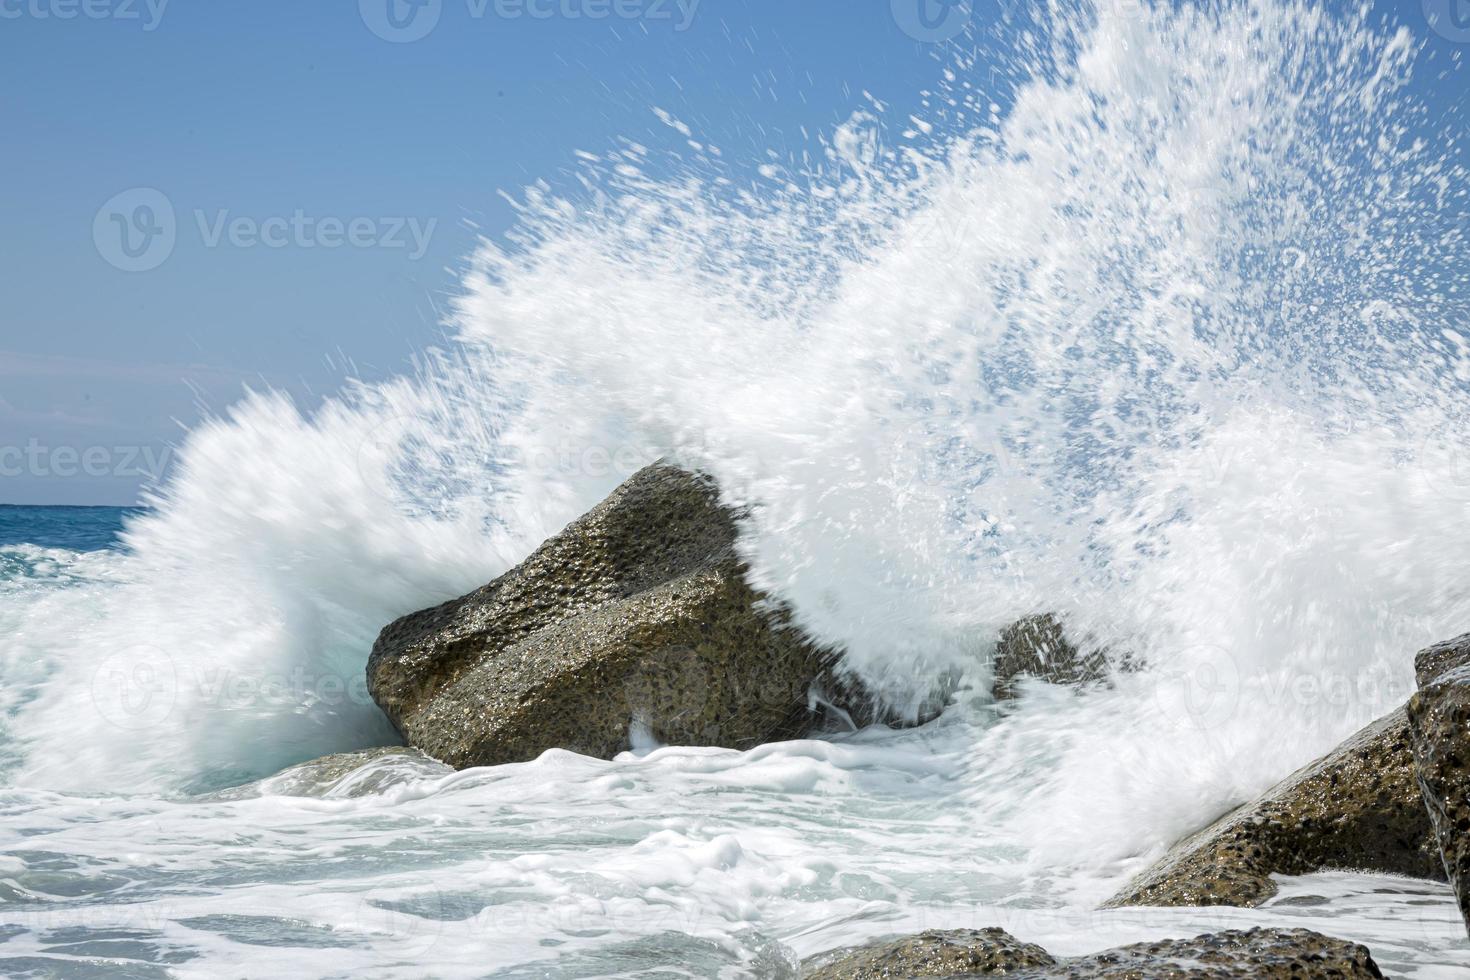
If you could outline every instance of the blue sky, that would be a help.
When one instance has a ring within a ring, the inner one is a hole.
[[[1015,4],[996,2],[946,11],[934,0],[336,0],[311,3],[255,0],[0,0],[0,127],[5,191],[0,248],[5,274],[0,320],[0,503],[129,503],[146,475],[168,462],[168,448],[203,411],[223,409],[249,384],[283,387],[308,405],[352,375],[375,379],[402,370],[414,353],[439,340],[438,313],[477,234],[503,235],[513,215],[498,193],[569,172],[576,152],[666,132],[650,108],[668,109],[734,157],[797,151],[864,104],[864,90],[891,104],[890,117],[904,119],[936,78],[957,17],[991,21]],[[1407,0],[1387,5],[1419,36],[1432,39],[1441,66],[1470,47],[1470,1]],[[1463,74],[1420,78],[1427,100],[1445,105],[1465,98]],[[1464,15],[1439,36],[1426,28],[1425,8]]]

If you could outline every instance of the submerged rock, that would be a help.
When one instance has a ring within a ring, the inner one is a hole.
[[[993,694],[998,701],[1017,697],[1020,680],[1031,677],[1057,684],[1078,684],[1102,680],[1107,676],[1109,664],[1102,652],[1084,654],[1068,641],[1061,622],[1052,614],[1043,614],[1025,618],[1005,628],[1000,635],[995,652]]]
[[[1445,871],[1453,887],[1468,931],[1470,927],[1470,634],[1423,651],[1415,660],[1421,688],[1409,701],[1407,711],[1417,778],[1437,839]]]
[[[451,768],[412,748],[401,746],[389,746],[329,755],[290,767],[277,774],[246,785],[210,794],[208,800],[234,800],[268,796],[290,796],[332,798],[354,798],[377,794],[395,785],[418,779],[429,779],[453,772]]]
[[[720,505],[710,481],[672,466],[656,464],[638,472],[593,510],[550,539],[516,568],[467,596],[402,618],[382,630],[368,663],[370,693],[410,744],[458,768],[527,760],[552,747],[606,758],[630,747],[630,724],[662,742],[742,748],[800,733],[808,722],[808,687],[834,659],[791,627],[784,611],[745,584],[745,568],[735,552],[736,515]]]
[[[1024,968],[1055,965],[1056,960],[1039,946],[1022,942],[998,927],[980,930],[927,931],[918,935],[877,944],[829,953],[808,962],[805,977],[809,980],[883,980],[900,977],[946,977],[962,975],[1011,974]]]
[[[1133,906],[1258,905],[1278,891],[1269,875],[1302,875],[1325,869],[1370,871],[1444,880],[1432,829],[1415,780],[1406,711],[1399,709],[1356,733],[1330,754],[1293,773],[1258,798],[1239,807],[1174,846],[1161,860],[1131,882],[1104,907]]]
[[[1132,944],[1077,959],[1058,960],[1033,944],[1021,942],[999,928],[930,933],[827,955],[808,963],[807,980],[881,980],[904,977],[949,977],[999,975],[1027,980],[1257,980],[1361,980],[1383,977],[1366,947],[1302,929],[1255,929]]]

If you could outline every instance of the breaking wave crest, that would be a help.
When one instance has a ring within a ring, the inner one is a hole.
[[[945,673],[960,670],[980,692],[997,629],[1027,613],[1058,612],[1074,635],[1131,660],[1112,687],[1081,694],[1039,690],[998,715],[974,692],[955,711],[975,727],[970,789],[976,806],[1044,860],[1117,859],[1197,823],[1201,814],[1259,788],[1407,696],[1413,649],[1470,627],[1470,454],[1466,454],[1468,181],[1447,121],[1430,118],[1409,85],[1421,50],[1409,30],[1301,3],[1208,4],[1102,4],[1013,25],[943,67],[921,118],[898,120],[872,98],[807,155],[734,161],[666,111],[668,146],[622,145],[588,156],[575,186],[527,188],[516,234],[475,254],[451,314],[456,343],[424,355],[412,376],[348,389],[309,415],[274,393],[256,394],[189,435],[177,470],[106,575],[32,594],[0,613],[13,780],[30,785],[118,790],[198,788],[267,775],[294,761],[392,738],[360,684],[371,639],[388,619],[471,589],[506,569],[641,465],[663,456],[713,473],[729,500],[752,507],[743,542],[757,581],[789,602],[808,631],[848,649],[847,666],[910,711]]]

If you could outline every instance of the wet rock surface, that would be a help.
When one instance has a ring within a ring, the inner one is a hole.
[[[1128,906],[1257,905],[1277,893],[1269,875],[1301,875],[1327,869],[1393,873],[1420,878],[1444,879],[1431,824],[1421,797],[1409,744],[1409,720],[1401,708],[1356,733],[1331,753],[1297,771],[1260,796],[1178,843],[1159,861],[1104,904],[1108,907]]]
[[[838,951],[808,961],[804,975],[809,980],[883,980],[887,978],[1011,974],[1024,968],[1055,965],[1056,960],[1040,947],[1017,939],[1000,928],[930,931],[884,943]]]
[[[1187,838],[1105,904],[1110,907],[1133,905],[1258,905],[1276,893],[1271,874],[1298,875],[1330,869],[1382,872],[1443,881],[1465,868],[1462,842],[1470,828],[1470,813],[1463,809],[1470,783],[1454,772],[1468,753],[1451,747],[1467,738],[1457,705],[1464,694],[1449,678],[1470,671],[1470,634],[1422,650],[1414,659],[1421,690],[1408,704],[1361,730],[1328,755],[1295,772],[1262,795]],[[1463,911],[1467,909],[1464,889],[1457,889]],[[1454,840],[1445,845],[1446,827]]]
[[[451,773],[452,769],[416,749],[402,746],[389,746],[329,755],[290,767],[275,775],[243,786],[210,794],[209,799],[234,800],[270,795],[345,799],[378,794],[394,785],[418,779],[430,779]]]
[[[410,744],[457,768],[522,761],[556,747],[605,758],[630,747],[630,722],[664,743],[742,748],[801,733],[808,721],[808,687],[834,659],[789,627],[785,614],[748,586],[736,550],[736,515],[720,505],[709,481],[669,465],[655,464],[634,475],[596,508],[553,537],[516,568],[467,596],[402,618],[383,629],[368,663],[368,690]]]
[[[1415,658],[1415,670],[1418,686],[1422,688],[1433,682],[1442,675],[1455,668],[1470,665],[1470,632],[1454,639],[1431,646],[1419,652]]]
[[[1425,650],[1415,660],[1421,688],[1409,701],[1407,712],[1417,779],[1438,843],[1444,867],[1456,895],[1460,910],[1470,932],[1470,635]]]
[[[1179,940],[1166,940],[1133,944],[1065,963],[1060,969],[1016,976],[1065,980],[1320,980],[1353,980],[1383,976],[1366,947],[1302,929],[1255,929],[1240,931],[1234,930]]]
[[[1022,619],[1003,630],[998,640],[994,663],[993,695],[998,701],[1017,697],[1021,680],[1031,677],[1057,684],[1078,684],[1104,680],[1110,665],[1102,652],[1083,653],[1066,638],[1062,623],[1052,614],[1043,614]]]
[[[934,932],[827,955],[807,963],[806,980],[872,980],[909,977],[1005,976],[1027,980],[1300,980],[1354,980],[1383,977],[1366,947],[1301,929],[1255,929],[1133,944],[1074,959],[1058,960],[1034,944],[1025,943],[999,929]]]

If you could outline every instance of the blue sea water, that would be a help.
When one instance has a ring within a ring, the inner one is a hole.
[[[132,516],[142,513],[145,509],[136,507],[25,506],[0,504],[0,547],[23,545],[87,552],[120,549],[120,537],[126,521]]]

